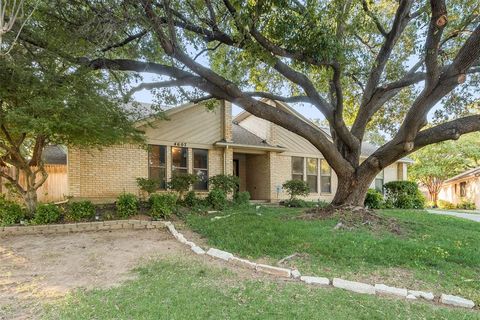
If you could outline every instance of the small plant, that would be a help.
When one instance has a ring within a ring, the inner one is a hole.
[[[236,206],[245,207],[249,205],[250,203],[250,193],[247,191],[243,192],[239,192],[235,193],[234,198],[234,202]]]
[[[150,216],[154,219],[164,218],[165,219],[171,216],[171,214],[175,211],[177,199],[176,195],[172,193],[167,193],[163,194],[152,194],[149,199],[150,205]]]
[[[189,191],[186,195],[183,202],[186,207],[192,208],[196,206],[199,202],[199,200],[196,196],[195,191],[191,190],[193,191]]]
[[[234,193],[236,191],[237,187],[239,184],[239,179],[237,176],[231,175],[226,175],[220,174],[222,175],[217,175],[210,178],[209,181],[209,185],[210,185],[212,189],[216,189],[221,190],[226,194]]]
[[[383,197],[382,193],[375,189],[368,189],[366,197],[364,203],[365,207],[367,207],[371,209],[379,209],[383,208]]]
[[[217,210],[222,210],[226,208],[228,204],[227,197],[226,193],[222,190],[218,189],[214,189],[209,192],[209,193],[207,197],[207,203],[213,208]]]
[[[39,204],[36,209],[34,217],[32,221],[33,224],[46,224],[55,223],[59,221],[61,216],[60,208],[54,204],[50,204],[46,203],[48,204]]]
[[[454,204],[448,201],[442,200],[438,200],[438,207],[441,209],[454,209],[457,207]]]
[[[153,193],[159,188],[160,184],[158,180],[146,178],[137,178],[136,180],[138,186],[140,190],[144,192],[149,196]]]
[[[116,207],[118,215],[124,218],[127,218],[136,214],[138,209],[139,202],[137,198],[134,194],[128,193],[124,193],[118,197],[116,203]]]
[[[296,199],[290,199],[283,202],[283,205],[287,207],[298,208],[307,208],[312,206],[311,204],[304,200],[294,198]]]
[[[171,179],[171,180],[168,185],[170,190],[171,189],[177,192],[179,200],[182,200],[183,198],[184,193],[188,191],[191,187],[194,184],[199,181],[199,177],[197,175],[193,174],[175,174]]]
[[[8,200],[2,195],[0,198],[0,226],[7,226],[20,223],[25,217],[25,213],[23,209],[16,203],[12,201]]]
[[[460,203],[457,204],[457,208],[459,209],[468,210],[475,210],[476,208],[475,203],[467,199],[462,199]]]
[[[68,221],[76,222],[83,221],[89,221],[94,220],[96,213],[95,207],[91,201],[85,200],[87,201],[74,202],[70,203],[67,210],[66,217]]]
[[[305,181],[301,180],[290,180],[285,182],[282,186],[290,196],[290,201],[295,199],[299,196],[306,196],[310,193],[310,189],[308,185]]]

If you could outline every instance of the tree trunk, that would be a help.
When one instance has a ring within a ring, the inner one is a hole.
[[[354,176],[338,177],[338,186],[333,200],[332,201],[332,205],[337,206],[364,206],[365,197],[368,190],[376,174],[371,174],[368,176]]]
[[[36,191],[34,188],[30,188],[28,189],[27,189],[23,196],[27,210],[32,216],[34,214],[38,203],[38,199]]]

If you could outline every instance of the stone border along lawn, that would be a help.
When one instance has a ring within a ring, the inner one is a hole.
[[[172,223],[168,221],[120,220],[113,220],[111,221],[78,223],[72,224],[41,225],[29,226],[0,227],[0,236],[9,235],[46,234],[91,231],[102,231],[124,229],[158,229],[166,227],[173,236],[181,243],[189,246],[194,253],[200,255],[206,255],[229,262],[237,266],[248,268],[263,273],[282,278],[292,278],[310,285],[331,286],[358,293],[374,295],[385,295],[398,297],[413,300],[421,298],[428,301],[434,301],[435,297],[433,293],[386,286],[383,284],[378,284],[372,285],[364,283],[346,280],[338,278],[329,279],[324,277],[308,276],[302,276],[299,270],[293,269],[283,268],[257,263],[244,259],[236,257],[231,253],[214,248],[210,248],[206,251],[193,242],[187,240],[182,234],[177,231]],[[471,309],[476,306],[473,301],[461,297],[445,294],[441,294],[438,300],[441,303],[446,305]]]
[[[214,258],[226,261],[238,266],[245,267],[260,272],[283,278],[292,278],[303,282],[307,284],[335,287],[358,293],[374,295],[385,295],[404,298],[410,300],[423,299],[429,301],[434,301],[435,297],[433,293],[406,289],[387,286],[383,284],[378,284],[372,285],[364,283],[335,278],[332,280],[323,277],[309,276],[302,276],[298,270],[278,267],[256,263],[248,260],[236,257],[231,253],[214,248],[211,248],[206,251],[184,237],[181,233],[177,231],[172,223],[168,221],[164,223],[170,232],[178,241],[191,247],[192,251],[197,254],[206,254]],[[457,296],[442,294],[438,299],[439,302],[446,305],[471,309],[476,306],[473,301]]]

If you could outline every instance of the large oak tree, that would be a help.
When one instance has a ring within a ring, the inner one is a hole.
[[[194,101],[212,98],[228,100],[254,115],[272,122],[302,136],[318,148],[338,176],[338,186],[333,205],[362,205],[370,183],[383,168],[427,145],[458,138],[463,134],[480,130],[480,114],[467,106],[478,105],[478,97],[471,93],[478,88],[480,45],[479,1],[444,1],[384,0],[380,1],[358,0],[332,1],[294,0],[212,0],[58,1],[52,6],[46,5],[36,10],[42,18],[41,26],[59,34],[55,43],[47,42],[28,25],[19,39],[58,53],[85,68],[110,70],[114,76],[123,73],[135,77],[148,73],[158,76],[158,81],[143,83],[137,89],[149,89],[165,97],[169,89]],[[270,98],[286,102],[311,104],[324,115],[329,124],[333,141],[323,134],[320,129],[263,102],[260,98]],[[391,139],[362,162],[359,156],[367,129],[380,128],[391,133]],[[62,46],[60,39],[76,39],[83,44],[82,51]],[[433,109],[444,116],[442,121],[429,123]]]

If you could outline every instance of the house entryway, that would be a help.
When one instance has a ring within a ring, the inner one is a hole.
[[[266,153],[257,154],[247,153],[240,153],[234,152],[233,157],[233,174],[239,178],[239,191],[248,191],[252,200],[269,200],[270,196],[270,187],[269,183],[270,179],[268,154]]]

